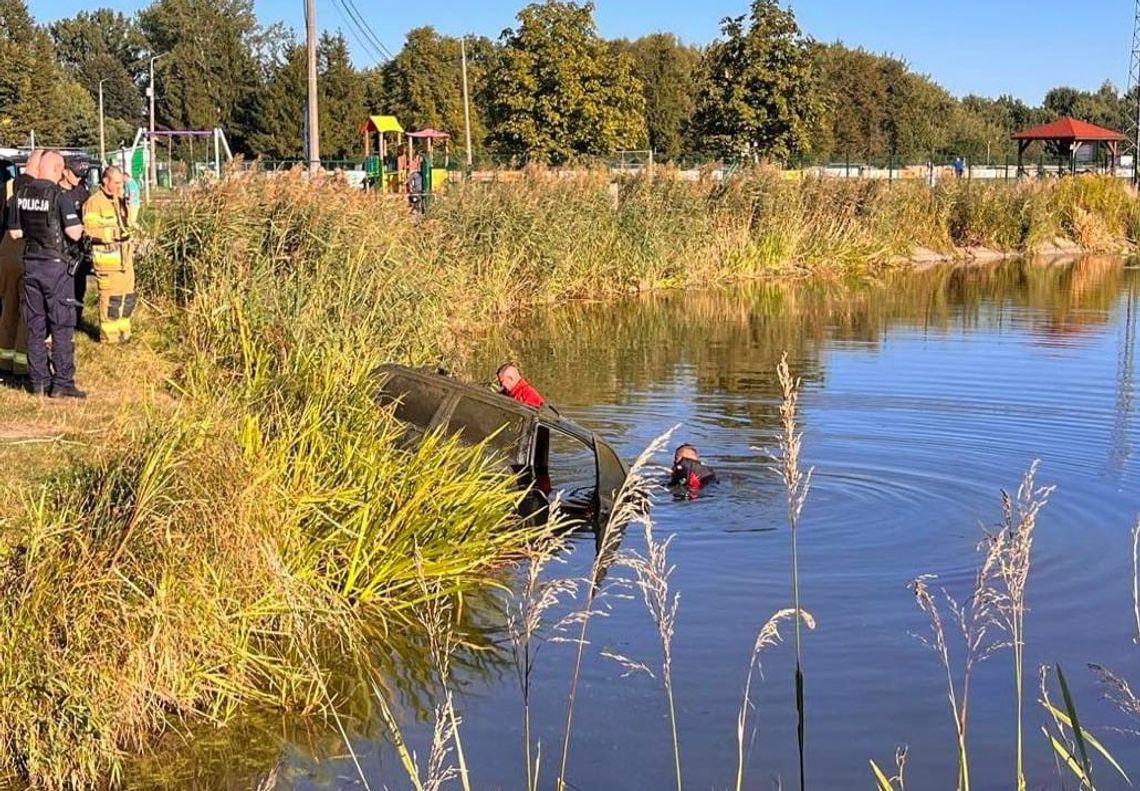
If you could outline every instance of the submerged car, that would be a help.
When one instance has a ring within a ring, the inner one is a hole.
[[[486,442],[488,451],[503,459],[528,493],[520,505],[521,517],[545,519],[548,503],[558,497],[562,513],[579,524],[592,528],[600,539],[628,473],[612,447],[593,432],[564,417],[553,406],[529,407],[489,389],[460,381],[445,373],[390,364],[378,368],[380,404],[393,405],[395,417],[407,426],[406,441],[413,443],[435,429],[459,436],[459,441],[473,445]]]

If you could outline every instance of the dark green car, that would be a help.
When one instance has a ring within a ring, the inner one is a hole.
[[[394,405],[394,415],[408,426],[408,441],[414,443],[426,433],[438,429],[459,435],[460,441],[475,444],[487,441],[489,449],[503,458],[529,492],[523,506],[527,515],[538,513],[544,517],[547,503],[558,495],[563,513],[599,533],[610,517],[616,497],[627,479],[627,470],[611,446],[594,433],[562,416],[556,409],[548,405],[538,408],[526,406],[490,389],[466,383],[442,373],[391,364],[378,368],[380,404]]]

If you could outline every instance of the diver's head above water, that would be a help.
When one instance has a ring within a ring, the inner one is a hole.
[[[676,447],[669,486],[676,487],[683,486],[692,491],[696,491],[710,484],[715,483],[717,479],[715,471],[701,461],[699,452],[696,447],[688,443]]]

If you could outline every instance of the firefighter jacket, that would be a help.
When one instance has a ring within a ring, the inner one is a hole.
[[[92,266],[97,272],[123,270],[127,267],[129,252],[128,245],[129,233],[127,219],[121,200],[106,194],[102,189],[90,196],[84,205],[83,216],[84,228],[92,243]]]

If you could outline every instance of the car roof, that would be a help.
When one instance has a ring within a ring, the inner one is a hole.
[[[437,385],[483,402],[493,402],[496,408],[527,418],[537,418],[544,424],[569,434],[593,447],[598,440],[594,432],[561,415],[555,407],[545,403],[542,407],[532,407],[474,384],[462,381],[446,372],[430,368],[416,368],[395,364],[383,364],[376,369],[377,375],[386,376],[396,374],[424,383]]]

